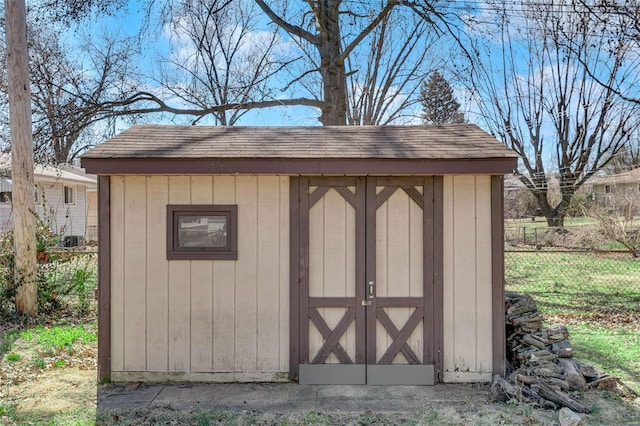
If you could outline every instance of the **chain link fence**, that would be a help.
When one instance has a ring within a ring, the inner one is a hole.
[[[614,251],[540,249],[536,250],[527,250],[507,247],[505,251],[505,282],[507,290],[528,294],[534,297],[541,311],[546,315],[557,315],[563,317],[580,317],[596,319],[605,319],[615,317],[628,317],[629,321],[638,321],[640,317],[640,259],[632,257],[628,252]]]

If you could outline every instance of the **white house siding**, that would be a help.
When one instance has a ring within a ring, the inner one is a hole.
[[[111,377],[113,381],[126,380],[259,381],[286,380],[289,364],[289,178],[275,176],[111,176]],[[238,260],[184,260],[166,260],[166,204],[218,204],[236,204],[238,208]]]
[[[36,211],[42,220],[46,222],[50,221],[51,227],[57,232],[61,232],[65,236],[84,236],[86,229],[86,186],[60,182],[37,182],[38,185],[44,189],[44,197],[36,203]],[[75,188],[75,195],[74,203],[70,204],[64,204],[63,186],[69,186]]]
[[[0,233],[11,230],[13,228],[12,215],[12,203],[0,202]]]
[[[443,234],[444,252],[443,288],[444,336],[444,368],[443,381],[450,382],[488,381],[491,377],[492,369],[492,295],[491,210],[491,176],[444,176],[443,200],[444,210]]]
[[[97,228],[98,224],[97,207],[98,199],[96,190],[87,189],[86,194],[86,223],[85,242],[97,241],[98,237],[98,230]]]
[[[62,229],[62,235],[67,236],[75,235],[78,236],[84,236],[86,232],[86,198],[87,190],[86,186],[69,183],[65,185],[75,187],[75,201],[73,204],[65,205],[63,195],[63,183],[43,182],[37,182],[38,186],[45,190],[40,192],[41,199],[36,202],[36,212],[42,221],[46,224],[50,225],[54,232],[60,232]],[[0,202],[0,232],[11,230],[13,228],[12,215],[12,203]]]

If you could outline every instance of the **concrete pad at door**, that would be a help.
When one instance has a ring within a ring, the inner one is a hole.
[[[143,385],[131,391],[125,391],[121,393],[116,393],[108,395],[104,398],[100,398],[98,405],[102,409],[135,408],[149,406],[161,391],[163,387],[162,385]]]
[[[183,386],[166,386],[153,402],[152,406],[170,406],[176,409],[186,409],[191,408],[225,410],[248,410],[258,412],[276,411],[280,412],[295,411],[312,411],[315,407],[315,392],[313,388],[291,384],[206,384]]]

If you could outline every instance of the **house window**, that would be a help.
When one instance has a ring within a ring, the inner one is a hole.
[[[605,185],[604,188],[605,193],[608,194],[613,193],[612,187],[609,185]]]
[[[64,204],[74,204],[75,202],[75,192],[73,187],[65,186],[64,187]]]
[[[167,205],[167,259],[172,260],[237,260],[237,205]]]

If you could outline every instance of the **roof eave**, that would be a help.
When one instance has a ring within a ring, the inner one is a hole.
[[[242,158],[109,158],[82,157],[82,165],[88,173],[101,175],[138,174],[266,174],[289,175],[424,175],[465,174],[502,174],[511,173],[517,166],[517,158],[510,157],[431,159],[339,158],[254,158],[250,159]]]

